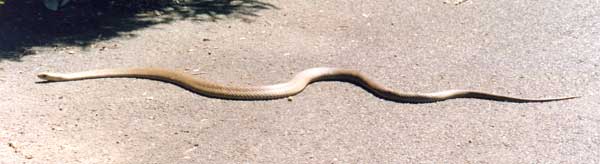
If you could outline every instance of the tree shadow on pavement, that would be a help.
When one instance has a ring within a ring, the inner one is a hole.
[[[256,0],[177,0],[162,4],[152,3],[136,3],[118,4],[122,1],[108,0],[84,0],[74,1],[58,11],[52,11],[45,8],[41,0],[10,0],[0,7],[0,60],[17,60],[26,55],[36,54],[30,48],[40,46],[50,47],[62,45],[77,46],[86,46],[96,42],[106,40],[125,35],[129,32],[159,24],[186,19],[198,21],[215,21],[233,16],[247,19],[258,16],[255,13],[261,10],[272,9],[278,9],[274,5]]]

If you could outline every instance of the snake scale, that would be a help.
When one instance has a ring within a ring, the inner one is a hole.
[[[413,103],[427,103],[458,98],[474,98],[498,101],[517,102],[521,103],[528,102],[545,102],[572,99],[578,97],[571,97],[540,99],[528,99],[512,97],[471,90],[451,90],[429,93],[405,93],[395,91],[377,83],[361,73],[355,70],[335,68],[326,68],[323,67],[306,69],[294,76],[290,81],[271,85],[240,87],[226,86],[194,77],[191,75],[180,72],[157,68],[137,68],[103,69],[72,73],[39,73],[38,77],[49,82],[70,81],[77,80],[101,78],[138,78],[156,80],[175,84],[196,93],[209,97],[237,100],[266,100],[283,98],[295,95],[301,92],[305,87],[311,83],[319,81],[341,81],[350,82],[360,86],[367,90],[376,96],[384,99],[398,102]]]

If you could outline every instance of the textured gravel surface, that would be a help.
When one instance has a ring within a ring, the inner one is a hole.
[[[325,0],[321,1],[287,0],[264,1],[277,7],[256,12],[256,16],[238,16],[234,13],[213,21],[186,19],[135,30],[121,37],[100,41],[88,46],[31,47],[39,53],[22,57],[17,60],[1,59],[0,68],[0,163],[566,163],[600,163],[600,4],[596,1],[483,1],[479,0],[459,1],[440,0],[402,1]],[[301,70],[317,66],[340,67],[360,70],[381,83],[399,90],[413,92],[429,92],[450,89],[472,89],[528,98],[583,96],[579,99],[546,103],[512,103],[470,99],[457,99],[427,104],[404,104],[382,100],[351,84],[339,82],[315,83],[289,101],[285,99],[269,101],[234,101],[206,98],[167,83],[137,79],[104,79],[57,83],[37,84],[35,74],[44,71],[66,72],[115,67],[161,67],[183,71],[217,82],[234,85],[259,85],[285,81]]]

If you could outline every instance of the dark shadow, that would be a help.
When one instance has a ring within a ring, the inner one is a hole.
[[[255,0],[176,0],[165,3],[144,3],[139,0],[135,4],[131,1],[121,0],[81,0],[72,2],[58,11],[52,11],[45,8],[41,0],[8,0],[4,5],[0,6],[0,60],[19,60],[22,56],[36,54],[30,48],[36,46],[58,46],[63,45],[86,46],[99,41],[106,40],[125,35],[129,32],[154,25],[185,19],[200,21],[214,21],[233,16],[246,20],[256,16],[255,12],[266,9],[277,9],[273,5]],[[151,2],[157,0],[147,0]]]

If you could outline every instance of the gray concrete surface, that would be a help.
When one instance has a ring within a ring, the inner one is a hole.
[[[23,57],[19,60],[2,60],[0,66],[0,163],[600,163],[600,55],[600,4],[596,1],[491,1],[469,0],[459,4],[442,0],[412,1],[372,1],[350,0],[339,1],[269,0],[277,9],[257,11],[257,17],[242,18],[231,15],[214,22],[182,20],[132,31],[130,37],[121,37],[95,43],[89,46],[32,47],[40,53]],[[415,92],[428,92],[455,88],[480,90],[516,96],[534,98],[565,96],[583,96],[578,99],[558,102],[521,104],[471,99],[458,99],[428,104],[403,104],[382,100],[348,83],[326,82],[313,84],[291,101],[234,101],[206,98],[166,83],[135,79],[103,79],[60,83],[36,84],[36,73],[44,71],[66,72],[102,68],[139,66],[161,67],[184,71],[221,83],[239,85],[257,85],[285,81],[294,73],[310,67],[325,66],[358,69],[384,84],[399,90]]]

